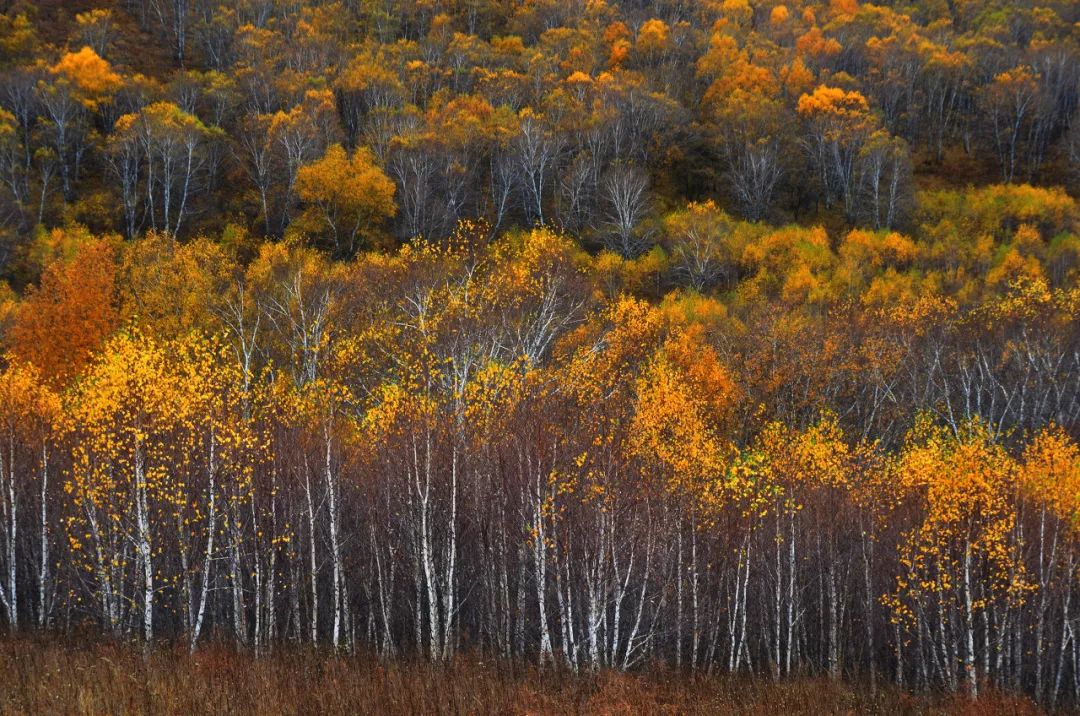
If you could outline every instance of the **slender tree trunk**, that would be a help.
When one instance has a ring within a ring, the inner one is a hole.
[[[535,584],[541,642],[540,647],[540,660],[542,664],[551,659],[552,645],[546,609],[547,554],[546,537],[543,515],[543,504],[542,491],[545,479],[537,468],[534,486],[533,535],[533,553],[535,569]]]
[[[309,563],[310,605],[309,636],[311,644],[316,644],[318,640],[318,617],[319,605],[318,572],[316,532],[315,507],[314,497],[312,492],[309,467],[305,458],[304,473],[304,481],[309,540]]]
[[[143,571],[143,635],[147,651],[153,641],[154,574],[148,508],[148,489],[145,472],[144,458],[141,444],[135,447],[135,471],[136,505],[138,532],[138,544],[139,556]]]
[[[190,637],[189,651],[193,653],[196,649],[206,613],[206,607],[210,584],[210,576],[213,562],[216,527],[216,467],[215,450],[216,446],[213,434],[211,438],[208,467],[208,524],[206,548],[204,554],[199,602]]]
[[[42,448],[42,475],[40,493],[40,525],[39,546],[40,552],[38,570],[38,626],[43,628],[48,625],[49,607],[49,602],[47,594],[50,577],[49,570],[50,536],[49,531],[48,508],[49,460],[47,444],[43,443]]]
[[[970,696],[975,699],[978,695],[978,682],[975,663],[974,621],[971,576],[971,546],[969,542],[965,547],[963,585],[965,628],[965,647],[964,664]]]
[[[332,440],[328,427],[324,433],[325,449],[325,473],[329,515],[329,528],[332,556],[332,571],[334,616],[332,636],[332,643],[335,649],[339,649],[344,602],[344,572],[339,533],[338,481],[334,472],[332,462]]]

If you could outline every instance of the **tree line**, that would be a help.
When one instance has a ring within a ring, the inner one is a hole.
[[[460,220],[484,218],[494,230],[547,224],[632,259],[655,246],[665,212],[686,202],[713,199],[741,218],[779,223],[827,218],[870,228],[908,228],[914,211],[915,173],[989,181],[1075,183],[1080,136],[1074,128],[1079,89],[1074,3],[909,3],[895,6],[837,2],[492,3],[322,2],[124,0],[79,14],[17,1],[6,3],[0,59],[0,162],[5,273],[21,284],[36,277],[25,250],[35,227],[76,222],[130,238],[151,229],[190,237],[232,221],[273,237],[297,235],[339,257],[419,236],[438,243],[452,234]]]
[[[1080,688],[1078,581],[1080,358],[1074,261],[1066,270],[1045,236],[1075,236],[1077,205],[1060,191],[996,188],[944,197],[919,236],[851,230],[833,251],[825,230],[732,223],[718,243],[732,253],[741,232],[757,232],[733,267],[738,287],[726,302],[683,288],[649,299],[671,266],[617,264],[546,228],[491,238],[486,226],[463,224],[446,245],[415,241],[395,252],[365,252],[343,263],[295,242],[266,242],[242,262],[243,241],[229,236],[185,242],[157,233],[129,242],[74,229],[53,231],[39,250],[52,252],[38,287],[3,306],[7,357],[0,378],[0,604],[10,628],[92,629],[144,642],[225,639],[260,653],[289,642],[443,660],[464,649],[578,669],[631,668],[661,660],[684,669],[784,676],[809,673],[977,692],[985,684],[1026,691],[1050,706],[1074,702]],[[963,258],[941,246],[941,224],[987,222],[1000,221],[997,266],[937,268]]]

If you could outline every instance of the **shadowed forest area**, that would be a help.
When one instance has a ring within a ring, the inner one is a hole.
[[[1021,712],[1080,708],[1080,4],[1070,1],[642,0],[0,0],[0,616],[11,636],[0,642],[0,712],[277,712],[281,710],[412,712]]]

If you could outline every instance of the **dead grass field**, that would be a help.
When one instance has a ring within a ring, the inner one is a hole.
[[[1027,701],[991,694],[974,703],[957,696],[905,694],[890,690],[871,695],[868,689],[813,678],[776,683],[764,678],[742,677],[687,678],[662,669],[639,674],[603,673],[577,676],[556,670],[520,669],[468,656],[441,667],[409,660],[386,664],[361,656],[337,656],[296,649],[260,659],[225,647],[208,647],[191,656],[180,650],[159,649],[146,658],[137,649],[109,644],[89,645],[30,638],[10,638],[0,641],[0,714],[387,714],[782,714],[789,716],[800,714],[1033,714],[1039,711]]]

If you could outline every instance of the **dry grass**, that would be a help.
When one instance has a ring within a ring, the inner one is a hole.
[[[871,697],[869,691],[813,678],[775,684],[763,678],[684,678],[662,670],[634,675],[611,673],[576,677],[559,671],[516,670],[477,658],[463,658],[443,667],[408,661],[386,665],[363,657],[341,657],[298,650],[260,659],[225,648],[209,646],[192,657],[180,651],[159,650],[146,659],[136,649],[110,644],[83,645],[40,639],[17,638],[0,641],[0,713],[5,714],[509,714],[786,714],[903,714],[926,713],[985,714],[1025,714],[1038,712],[1026,701],[994,695],[973,704],[962,698],[908,695],[888,690]]]

